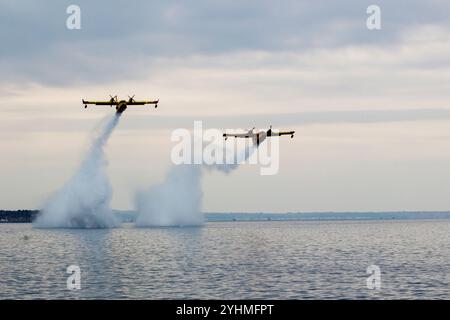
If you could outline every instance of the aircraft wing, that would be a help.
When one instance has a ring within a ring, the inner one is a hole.
[[[158,100],[150,101],[136,101],[134,100],[130,102],[127,102],[127,105],[142,105],[151,104],[155,104],[155,105],[159,103],[159,98]]]
[[[273,136],[277,136],[290,135],[292,139],[294,137],[295,131],[275,131],[275,130],[271,132],[272,137]]]
[[[83,99],[83,101],[82,99],[83,104],[88,105],[86,104],[103,105],[117,105],[117,103],[118,102],[109,100],[105,101],[88,101]]]
[[[273,132],[277,135],[294,135],[295,131],[284,131],[276,132],[277,131]]]
[[[244,138],[249,138],[255,136],[255,134],[253,133],[225,133],[224,132],[223,137],[227,137]]]

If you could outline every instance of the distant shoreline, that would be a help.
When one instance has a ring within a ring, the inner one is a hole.
[[[208,222],[247,221],[353,221],[376,220],[411,220],[450,219],[450,211],[394,211],[390,212],[308,212],[286,213],[205,213],[205,220]],[[39,215],[39,210],[0,210],[0,223],[30,223]],[[134,222],[136,215],[135,211],[129,211],[113,210],[122,222]]]
[[[39,213],[39,210],[0,210],[0,223],[31,223]]]

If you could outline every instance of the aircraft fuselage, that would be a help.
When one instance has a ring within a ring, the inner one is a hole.
[[[116,113],[119,114],[123,113],[127,108],[127,104],[125,100],[122,100],[117,104],[116,109]]]

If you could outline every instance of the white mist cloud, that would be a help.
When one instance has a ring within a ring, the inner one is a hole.
[[[135,200],[137,212],[136,226],[141,227],[176,226],[197,226],[203,224],[204,219],[202,211],[202,201],[203,197],[202,184],[202,176],[204,172],[219,171],[227,174],[237,169],[240,163],[248,159],[257,148],[253,145],[244,147],[237,155],[236,163],[232,164],[216,164],[210,165],[188,164],[176,165],[171,168],[165,179],[162,183],[151,188],[147,191],[137,193]]]
[[[164,182],[151,188],[146,192],[139,192],[136,197],[136,207],[138,214],[136,221],[136,226],[142,227],[151,226],[184,226],[201,225],[203,222],[203,215],[201,211],[201,206],[203,193],[201,189],[201,179],[202,173],[200,165],[179,165],[171,168]]]
[[[112,189],[105,171],[106,163],[103,148],[115,127],[117,126],[120,116],[115,114],[105,122],[97,136],[94,137],[92,145],[86,157],[73,177],[45,203],[40,215],[34,225],[38,227],[61,228],[107,228],[117,226],[117,222],[110,208],[110,204],[112,196]]]

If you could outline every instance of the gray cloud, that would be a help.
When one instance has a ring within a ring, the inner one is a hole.
[[[137,77],[148,71],[142,69],[142,63],[160,57],[181,57],[192,54],[219,54],[249,50],[274,51],[300,51],[315,48],[329,48],[352,45],[394,43],[403,30],[419,25],[430,24],[450,26],[446,14],[450,9],[450,3],[442,1],[376,1],[382,8],[383,32],[370,32],[365,28],[366,8],[372,1],[347,0],[343,1],[243,1],[238,3],[223,0],[217,1],[89,1],[76,1],[82,11],[82,29],[78,31],[66,30],[65,23],[67,17],[66,8],[74,1],[23,1],[19,4],[11,1],[1,1],[0,21],[0,37],[4,45],[0,48],[0,66],[2,70],[2,81],[45,83],[55,85],[64,85],[74,83],[104,82]]]
[[[145,130],[185,128],[192,129],[194,121],[203,121],[204,128],[220,128],[225,129],[240,128],[250,128],[254,126],[258,128],[267,128],[271,125],[283,129],[290,126],[297,126],[319,124],[337,124],[364,123],[368,124],[386,122],[436,121],[441,120],[450,120],[450,109],[404,109],[402,110],[379,110],[324,112],[307,112],[242,115],[240,117],[223,115],[219,116],[167,116],[153,115],[149,117],[134,116],[130,114],[126,115],[128,121],[121,123],[121,130]],[[8,133],[17,131],[22,132],[34,131],[39,132],[85,132],[91,129],[92,121],[85,119],[63,118],[51,118],[45,115],[28,118],[21,118],[11,121],[0,122],[0,132]]]

